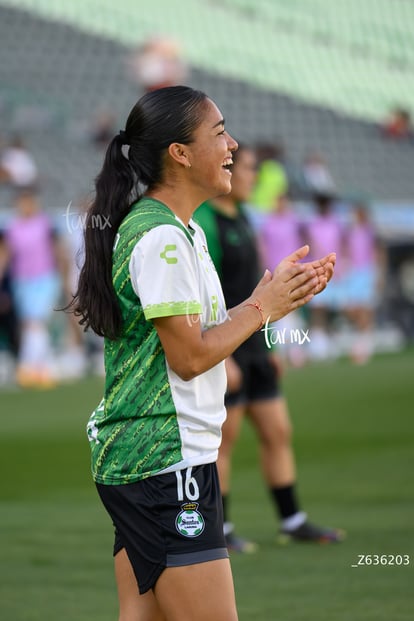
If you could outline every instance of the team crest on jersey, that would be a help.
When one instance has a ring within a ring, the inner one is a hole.
[[[175,525],[178,532],[185,537],[197,537],[202,533],[205,527],[204,518],[198,510],[198,503],[186,503],[181,506],[181,510],[176,517]]]

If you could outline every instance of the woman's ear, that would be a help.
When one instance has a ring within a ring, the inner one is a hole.
[[[173,160],[186,168],[191,168],[191,163],[189,160],[188,154],[185,145],[178,143],[171,143],[168,148],[169,155]]]

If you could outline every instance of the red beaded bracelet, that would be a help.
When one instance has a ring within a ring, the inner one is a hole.
[[[259,313],[260,313],[261,321],[260,325],[257,331],[261,329],[265,323],[264,312],[263,308],[260,301],[259,300],[255,300],[255,302],[250,302],[243,305],[244,306],[250,306],[256,308]]]

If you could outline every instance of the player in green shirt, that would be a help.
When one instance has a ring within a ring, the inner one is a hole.
[[[222,439],[217,464],[223,501],[224,529],[228,550],[240,552],[252,552],[256,547],[254,543],[236,535],[229,519],[231,459],[243,417],[246,413],[256,431],[260,445],[260,463],[263,476],[281,521],[280,540],[310,541],[324,543],[342,541],[344,534],[341,530],[319,526],[309,521],[305,512],[301,511],[296,488],[296,474],[295,459],[291,438],[291,425],[287,404],[280,387],[278,360],[270,348],[277,325],[268,327],[266,335],[262,332],[256,332],[240,346],[226,362],[228,383],[225,401],[227,417],[222,429]],[[206,234],[209,251],[220,277],[226,304],[231,307],[245,299],[258,277],[261,262],[258,241],[244,206],[250,195],[256,174],[256,155],[253,149],[245,145],[239,145],[232,169],[232,189],[230,193],[205,203],[198,208],[194,217]]]
[[[132,109],[124,128],[108,145],[102,170],[96,181],[96,196],[88,212],[85,233],[85,259],[72,307],[84,326],[105,337],[105,363],[106,375],[104,399],[89,419],[88,434],[92,451],[92,472],[100,496],[115,526],[115,569],[122,620],[237,621],[237,615],[231,571],[224,539],[221,500],[215,463],[225,417],[224,396],[226,381],[224,360],[269,319],[273,321],[303,305],[324,288],[334,272],[335,255],[330,255],[312,263],[298,263],[307,255],[307,247],[298,250],[279,264],[273,275],[267,270],[246,300],[230,310],[225,307],[221,287],[202,230],[192,219],[192,214],[203,201],[230,192],[232,155],[238,145],[225,130],[222,113],[204,93],[182,86],[159,89],[143,96]]]

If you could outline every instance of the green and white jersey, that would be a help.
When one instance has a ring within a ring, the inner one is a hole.
[[[191,220],[188,228],[164,205],[156,200],[145,198],[136,203],[119,228],[113,251],[113,280],[123,317],[122,334],[115,342],[105,338],[105,363],[106,377],[104,398],[90,418],[87,429],[92,452],[92,470],[95,481],[104,484],[124,484],[162,473],[215,461],[221,438],[221,426],[225,419],[224,396],[226,381],[224,362],[189,381],[183,381],[169,366],[152,320],[157,317],[186,315],[191,323],[191,315],[200,314],[200,321],[192,327],[204,330],[225,320],[227,313],[219,279],[209,255],[204,234],[199,226]]]

